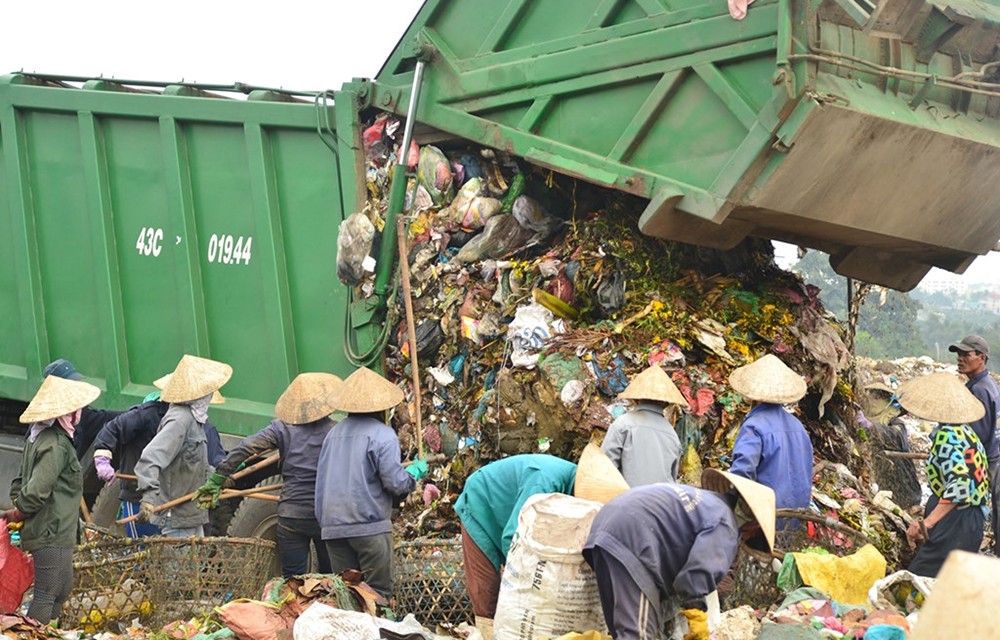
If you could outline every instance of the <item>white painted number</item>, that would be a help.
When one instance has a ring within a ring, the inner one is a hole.
[[[210,263],[228,264],[249,264],[251,256],[252,237],[234,236],[225,234],[221,235],[213,234],[210,238],[208,246],[207,258]]]
[[[138,237],[136,244],[136,249],[140,255],[158,257],[162,251],[161,242],[164,236],[162,228],[143,227]]]

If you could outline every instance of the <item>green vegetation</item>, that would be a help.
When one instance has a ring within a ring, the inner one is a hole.
[[[995,345],[1000,345],[1000,314],[980,307],[980,300],[990,292],[976,291],[960,295],[942,292],[926,293],[918,289],[908,293],[874,287],[865,297],[859,315],[855,341],[856,355],[879,359],[891,359],[926,355],[940,362],[951,362],[954,358],[947,350],[948,345],[971,333],[979,334]],[[821,288],[820,297],[826,309],[842,321],[847,321],[847,279],[834,272],[825,253],[817,251],[811,251],[789,268],[801,276],[805,282]]]

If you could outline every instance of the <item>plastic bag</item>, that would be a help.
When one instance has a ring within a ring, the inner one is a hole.
[[[610,316],[624,305],[625,297],[625,278],[623,273],[619,269],[615,268],[609,273],[603,279],[597,288],[596,296],[601,309],[606,316]]]
[[[493,215],[487,220],[483,232],[464,245],[456,256],[456,260],[463,263],[471,263],[487,258],[499,258],[520,248],[532,237],[532,232],[522,227],[512,215],[508,214]]]
[[[362,213],[358,212],[353,214],[341,223],[338,233],[338,239],[337,272],[339,280],[346,285],[352,285],[360,283],[368,271],[373,271],[375,261],[369,258],[375,234],[375,229],[370,220]]]
[[[868,591],[867,602],[868,606],[874,609],[894,609],[903,613],[908,614],[921,609],[925,600],[930,594],[934,587],[935,579],[917,575],[905,570],[900,570],[876,581]]]
[[[20,550],[12,546],[6,520],[0,518],[0,574],[3,578],[0,582],[0,613],[8,614],[17,613],[24,595],[33,582],[34,578],[34,572],[33,559]]]
[[[543,237],[548,236],[561,225],[561,221],[544,210],[540,204],[529,196],[521,195],[514,200],[512,207],[512,213],[522,227],[526,228]]]
[[[240,640],[266,640],[277,637],[279,632],[291,628],[294,620],[281,616],[280,605],[256,601],[236,601],[229,603],[218,609],[219,617],[226,626],[233,631]]]
[[[552,334],[551,325],[554,319],[552,312],[537,303],[533,303],[519,307],[516,311],[514,320],[507,327],[507,340],[512,345],[511,360],[512,365],[516,367],[533,368],[538,360],[539,351]]]
[[[417,168],[417,179],[419,183],[427,192],[435,205],[439,206],[451,198],[453,176],[449,162],[443,152],[434,146],[429,145],[421,148]]]
[[[380,637],[379,629],[374,618],[370,614],[338,609],[319,602],[313,602],[294,623],[293,632],[293,640],[372,640]]]

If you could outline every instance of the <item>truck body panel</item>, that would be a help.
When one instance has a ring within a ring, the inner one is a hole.
[[[342,166],[317,133],[317,116],[334,121],[333,107],[280,102],[134,93],[107,83],[78,89],[47,86],[8,76],[0,85],[3,153],[0,197],[9,214],[0,217],[0,248],[10,259],[0,275],[5,337],[0,353],[0,397],[29,400],[48,361],[64,356],[104,391],[101,405],[123,407],[141,401],[155,379],[169,372],[184,353],[195,353],[233,364],[235,374],[225,388],[226,403],[213,409],[213,420],[227,433],[252,433],[273,416],[273,402],[299,371],[320,370],[346,375],[352,370],[343,352],[345,292],[336,275],[336,237],[345,206],[358,207],[354,158]]]
[[[44,365],[65,356],[105,391],[101,405],[123,407],[140,400],[185,352],[232,363],[235,374],[223,391],[230,401],[212,411],[221,430],[234,435],[254,432],[270,418],[275,399],[298,372],[318,370],[347,375],[354,367],[344,345],[379,345],[382,305],[354,300],[336,277],[337,225],[366,202],[359,113],[375,108],[404,115],[410,106],[418,61],[422,78],[414,107],[420,142],[453,140],[507,152],[530,163],[649,200],[638,226],[650,235],[719,248],[732,247],[751,234],[827,250],[836,269],[846,275],[901,289],[911,289],[933,265],[960,272],[1000,238],[996,178],[1000,176],[1000,88],[994,76],[1000,17],[996,2],[904,0],[756,0],[743,20],[733,19],[725,2],[698,0],[428,0],[374,82],[359,79],[305,103],[280,93],[254,92],[247,101],[222,99],[192,85],[150,89],[96,79],[78,87],[20,74],[0,79],[0,251],[11,257],[0,271],[0,304],[9,311],[0,321],[0,396],[26,402],[37,388]],[[357,315],[346,316],[355,301],[365,305]]]
[[[416,55],[427,59],[418,113],[420,121],[451,134],[507,150],[533,163],[650,199],[639,226],[650,235],[726,249],[752,234],[829,251],[833,265],[842,274],[903,290],[912,289],[933,265],[960,273],[1000,239],[1000,221],[992,214],[1000,199],[989,187],[1000,175],[1000,164],[993,159],[1000,143],[1000,88],[991,69],[996,65],[1000,10],[996,2],[903,0],[754,1],[743,21],[732,18],[723,2],[640,0],[622,2],[553,0],[546,2],[429,0],[377,78],[373,102],[403,112]]]

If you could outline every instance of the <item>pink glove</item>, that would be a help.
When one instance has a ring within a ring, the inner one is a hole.
[[[111,459],[105,456],[95,456],[94,461],[96,472],[99,479],[107,484],[111,483],[115,478],[115,470],[111,464]]]
[[[425,507],[430,507],[433,502],[441,497],[441,491],[433,484],[428,483],[424,486],[423,493],[423,500]]]

